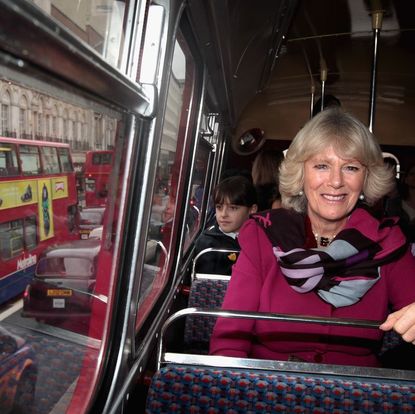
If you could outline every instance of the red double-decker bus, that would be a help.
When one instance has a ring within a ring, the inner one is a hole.
[[[77,237],[76,232],[77,196],[75,182],[75,173],[73,168],[69,145],[60,143],[0,137],[0,304],[23,292],[27,284],[31,279],[40,254],[47,246]]]
[[[108,193],[108,182],[113,163],[113,150],[96,150],[94,151],[88,151],[86,154],[84,170],[85,187],[85,207],[104,207],[106,204]]]

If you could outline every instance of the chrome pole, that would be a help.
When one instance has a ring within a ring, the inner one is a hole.
[[[321,88],[321,106],[320,110],[323,111],[324,109],[325,88],[325,84],[327,79],[327,66],[325,60],[322,58],[320,61],[320,68]]]
[[[370,96],[369,119],[369,128],[370,132],[373,132],[374,116],[375,116],[376,98],[377,63],[378,57],[378,42],[382,25],[383,11],[379,10],[373,11],[372,18],[373,40],[373,46],[372,67],[370,89]]]

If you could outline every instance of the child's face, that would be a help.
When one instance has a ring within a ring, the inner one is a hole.
[[[238,232],[240,228],[243,224],[248,218],[251,213],[255,212],[256,209],[253,206],[252,208],[244,206],[232,204],[228,202],[230,200],[225,200],[225,202],[221,204],[216,204],[216,217],[218,224],[222,231],[227,233],[234,232]]]

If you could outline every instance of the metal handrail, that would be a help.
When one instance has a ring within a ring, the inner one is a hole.
[[[191,277],[192,282],[195,278],[196,273],[195,269],[196,269],[197,260],[203,255],[210,252],[227,253],[240,253],[240,250],[232,249],[226,249],[224,248],[222,249],[210,247],[205,249],[201,251],[194,257],[193,261]]]
[[[363,328],[378,329],[383,321],[379,321],[362,319],[340,318],[334,318],[313,316],[301,315],[294,315],[274,313],[256,312],[233,310],[212,309],[196,308],[192,307],[183,309],[170,316],[164,323],[162,327],[158,344],[157,357],[157,369],[160,369],[161,362],[163,351],[163,339],[166,331],[172,323],[181,318],[190,315],[195,315],[212,316],[228,318],[237,318],[261,320],[278,321],[304,323],[308,323],[325,325],[348,326],[358,328]]]

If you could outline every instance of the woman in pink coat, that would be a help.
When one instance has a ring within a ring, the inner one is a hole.
[[[338,108],[325,110],[313,118],[302,128],[293,141],[280,168],[280,188],[283,208],[252,215],[238,234],[242,253],[234,267],[223,305],[224,309],[342,318],[367,319],[382,322],[379,330],[315,324],[219,318],[211,338],[210,353],[215,355],[367,366],[378,366],[377,354],[384,330],[394,329],[408,342],[415,342],[415,259],[410,253],[406,239],[394,218],[379,220],[371,214],[369,207],[386,194],[393,184],[393,172],[384,164],[381,151],[374,137],[360,121]]]

